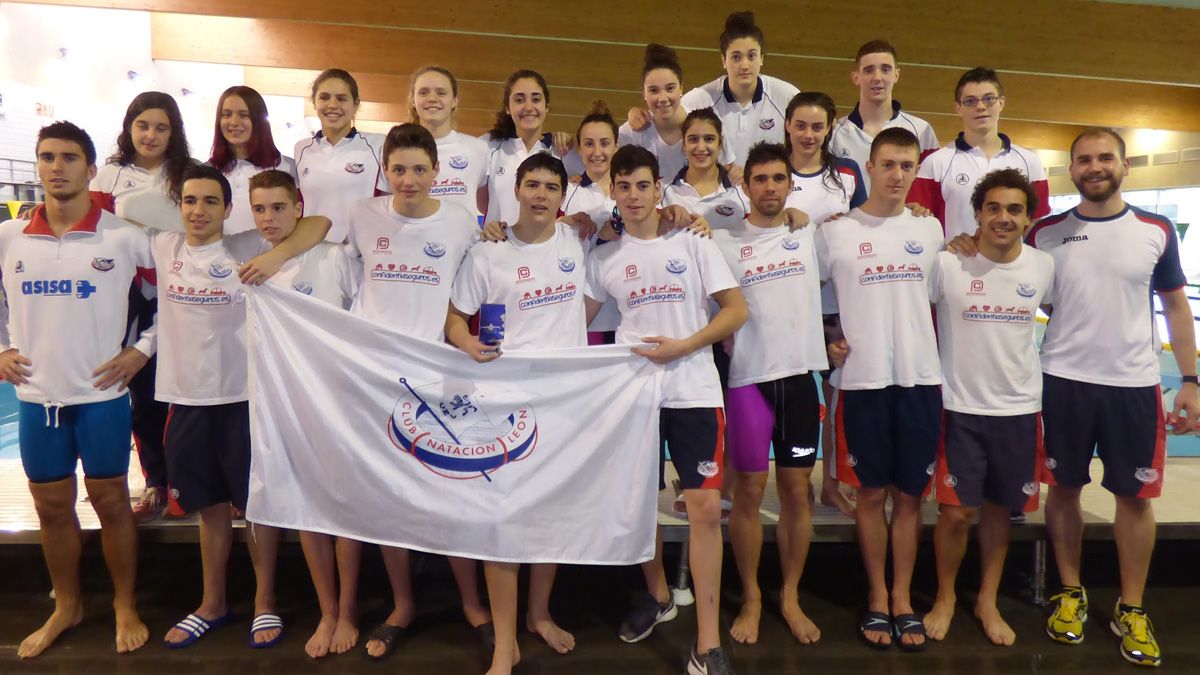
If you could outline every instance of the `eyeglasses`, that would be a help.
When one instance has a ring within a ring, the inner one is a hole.
[[[988,108],[993,108],[1002,97],[988,94],[982,97],[972,96],[962,98],[959,102],[960,105],[967,108],[975,108],[981,102]]]

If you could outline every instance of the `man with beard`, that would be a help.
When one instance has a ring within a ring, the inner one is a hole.
[[[1082,534],[1081,489],[1087,482],[1094,447],[1105,468],[1102,485],[1116,498],[1115,534],[1122,587],[1110,627],[1120,638],[1123,658],[1138,665],[1159,666],[1162,657],[1142,602],[1155,536],[1155,523],[1150,500],[1161,493],[1165,455],[1165,425],[1178,435],[1195,429],[1199,410],[1194,329],[1173,224],[1166,218],[1125,204],[1119,188],[1129,169],[1124,140],[1112,129],[1094,128],[1082,132],[1071,145],[1070,175],[1082,198],[1081,205],[1066,213],[1044,219],[1029,232],[1028,243],[1053,255],[1055,263],[1054,306],[1041,351],[1044,386],[1043,409],[1047,458],[1042,478],[1051,485],[1044,513],[1064,589],[1053,597],[1046,629],[1052,640],[1067,644],[1082,643],[1089,605],[1080,577]],[[1183,380],[1172,411],[1164,420],[1156,354],[1159,344],[1148,296],[1157,291],[1166,315],[1172,349]]]

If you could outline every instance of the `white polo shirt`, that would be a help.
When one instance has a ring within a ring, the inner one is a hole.
[[[1156,386],[1161,380],[1157,357],[1161,349],[1161,338],[1157,335],[1150,293],[1177,291],[1187,283],[1180,264],[1176,231],[1169,219],[1128,205],[1120,214],[1106,219],[1087,219],[1074,210],[1043,219],[1032,228],[1026,241],[1054,257],[1055,271],[1052,314],[1042,343],[1041,362],[1043,372],[1077,381],[1120,387]]]
[[[430,192],[430,196],[440,200],[458,204],[477,217],[480,215],[477,200],[477,191],[487,183],[489,152],[488,144],[481,139],[456,131],[436,139],[439,168],[438,175]]]
[[[907,209],[899,216],[883,218],[872,216],[857,208],[847,216],[821,225],[815,236],[821,279],[834,285],[843,332],[851,349],[845,365],[832,373],[831,384],[842,390],[880,389],[890,386],[936,385],[941,383],[941,372],[928,293],[928,276],[937,252],[943,248],[943,234],[935,218],[913,216]]]
[[[786,81],[760,74],[752,101],[744,107],[738,103],[727,83],[727,75],[690,91],[681,98],[681,106],[690,111],[711,106],[721,120],[723,144],[728,147],[732,155],[732,163],[743,164],[751,147],[758,142],[782,143],[785,136],[785,113],[788,103],[800,90]]]
[[[453,288],[452,303],[460,311],[469,315],[477,313],[482,303],[496,303],[506,305],[503,346],[506,351],[537,348],[578,347],[587,345],[584,293],[586,249],[572,226],[559,222],[551,239],[535,244],[521,242],[512,232],[504,242],[479,242],[472,247],[458,272]]]
[[[159,355],[154,398],[164,402],[193,406],[218,405],[248,400],[245,290],[237,274],[238,260],[252,258],[251,251],[231,250],[248,247],[257,233],[245,233],[199,247],[188,246],[183,233],[148,230],[159,281],[159,298],[157,319]]]
[[[611,219],[615,205],[615,200],[610,196],[605,194],[602,188],[594,183],[585,172],[579,184],[569,184],[559,210],[564,215],[573,215],[579,213],[586,213],[599,228]]]
[[[749,211],[749,200],[740,187],[734,186],[722,172],[718,190],[702,197],[686,180],[686,168],[679,172],[663,190],[662,207],[680,205],[690,213],[702,216],[706,219],[713,230],[733,228],[741,224]]]
[[[125,394],[114,387],[102,392],[94,387],[93,370],[122,351],[127,325],[128,300],[132,284],[153,284],[155,277],[148,238],[140,229],[94,205],[87,215],[58,239],[45,221],[44,204],[33,211],[29,221],[14,219],[0,223],[0,272],[7,300],[9,341],[5,348],[15,348],[32,362],[30,379],[16,387],[17,398],[23,402],[73,405],[111,400]],[[152,329],[142,335],[135,347],[149,356],[156,352]]]
[[[531,149],[527,149],[524,142],[519,137],[493,140],[489,134],[479,137],[488,144],[488,211],[484,214],[485,222],[505,222],[511,225],[516,222],[519,215],[519,206],[515,194],[517,169],[524,160],[533,154],[541,152],[557,156],[553,151],[553,134],[545,133]]]
[[[443,341],[444,326],[453,283],[461,263],[472,245],[479,240],[480,230],[474,217],[464,207],[442,201],[437,211],[425,218],[408,218],[395,212],[390,195],[355,202],[350,209],[348,251],[351,256],[361,260],[363,277],[351,311],[377,323],[388,326],[412,336],[432,341]]]
[[[795,208],[807,214],[812,225],[818,225],[834,214],[846,213],[864,203],[867,197],[864,180],[858,164],[851,160],[834,157],[837,173],[835,177],[831,177],[824,171],[808,174],[791,171],[792,187],[785,204],[785,208]]]
[[[838,120],[834,128],[830,142],[830,150],[837,157],[853,160],[860,167],[864,169],[869,158],[871,145],[875,137],[864,130],[864,123],[857,102],[850,114]],[[892,100],[893,115],[883,124],[883,129],[898,127],[912,132],[918,138],[922,157],[939,147],[935,131],[927,121],[902,111],[900,101]],[[870,180],[864,172],[865,191],[869,194]]]
[[[947,241],[961,233],[973,235],[978,228],[970,198],[977,183],[989,172],[1001,169],[1015,168],[1030,180],[1038,196],[1038,204],[1030,215],[1032,220],[1050,213],[1047,175],[1039,158],[1034,152],[1013,144],[1006,135],[1000,134],[1002,149],[989,159],[980,148],[969,146],[961,132],[953,144],[939,149],[923,160],[906,201],[916,202],[931,210],[943,225]]]
[[[322,215],[331,219],[332,225],[326,237],[326,241],[341,242],[347,237],[347,215],[351,204],[356,201],[388,193],[390,189],[382,168],[384,135],[359,132],[353,128],[350,133],[335,145],[331,145],[319,130],[313,137],[297,141],[294,154],[305,215]]]
[[[750,314],[747,322],[735,333],[729,376],[729,387],[772,381],[795,375],[828,368],[821,316],[820,285],[812,226],[792,233],[785,225],[764,229],[744,221],[738,227],[714,232],[713,240],[722,253],[747,300]]]
[[[640,343],[643,337],[658,335],[681,339],[691,336],[709,323],[708,301],[710,296],[720,291],[738,286],[719,250],[711,240],[680,230],[674,230],[653,240],[638,239],[627,234],[615,241],[596,248],[588,258],[586,295],[601,302],[614,297],[622,317],[615,336],[618,343]],[[723,406],[723,396],[711,349],[704,347],[665,366],[662,408],[718,408]]]
[[[281,155],[279,165],[265,169],[243,159],[238,159],[230,170],[223,173],[230,184],[232,192],[232,205],[231,212],[224,225],[224,231],[226,235],[239,233],[255,229],[249,193],[249,182],[252,177],[265,170],[276,169],[292,175],[293,181],[297,179],[296,163],[290,158]]]
[[[993,416],[1023,415],[1040,412],[1042,402],[1042,373],[1037,353],[1035,317],[1039,306],[1052,302],[1051,290],[1054,277],[1054,261],[1048,254],[1024,245],[1017,259],[1007,263],[996,263],[981,255],[966,257],[942,250],[937,256],[930,277],[929,298],[936,306],[941,365],[943,379],[942,396],[944,409],[962,413]]]
[[[165,172],[165,164],[150,171],[131,165],[106,164],[99,168],[96,177],[91,181],[89,190],[100,193],[118,217],[149,227],[165,231],[183,231],[180,206],[171,199]]]

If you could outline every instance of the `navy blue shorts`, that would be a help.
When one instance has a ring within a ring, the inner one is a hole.
[[[243,402],[206,406],[171,405],[166,427],[164,441],[167,458],[168,478],[177,501],[189,513],[227,501],[240,509],[245,510],[248,496],[251,455],[248,402]]]
[[[910,496],[922,496],[926,491],[933,475],[939,438],[942,407],[940,385],[923,385],[904,387],[892,385],[881,389],[861,390],[838,390],[834,415],[837,461],[835,471],[836,479],[854,487],[881,488],[891,485]]]
[[[1044,456],[1042,445],[1042,425],[1039,413],[1007,416],[993,416],[970,414],[946,410],[943,419],[943,439],[939,446],[934,488],[937,501],[945,505],[971,507],[981,507],[985,501],[1016,511],[1032,512],[1038,507],[1039,488],[1037,478]]]
[[[37,483],[55,482],[75,475],[77,462],[81,460],[86,478],[103,479],[125,476],[128,472],[131,449],[131,412],[129,394],[114,399],[107,401],[58,407],[26,402],[20,402],[18,437],[23,468],[30,482]]]
[[[664,472],[667,451],[679,477],[680,489],[721,489],[723,482],[725,427],[725,417],[723,408],[661,408],[660,413],[660,490],[665,488]]]
[[[1102,486],[1115,495],[1153,499],[1161,494],[1166,452],[1165,422],[1160,386],[1121,387],[1082,382],[1043,374],[1043,413],[1046,457],[1041,478],[1046,484],[1079,489],[1090,482],[1090,461],[1098,453],[1104,468]]]

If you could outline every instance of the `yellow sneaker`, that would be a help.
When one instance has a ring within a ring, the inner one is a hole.
[[[1141,607],[1124,606],[1118,601],[1110,627],[1115,634],[1121,638],[1120,653],[1128,661],[1136,665],[1151,667],[1158,667],[1162,662],[1161,652],[1154,636],[1153,624]]]
[[[1054,641],[1065,644],[1072,645],[1081,643],[1084,638],[1084,625],[1087,619],[1088,609],[1088,603],[1085,589],[1080,588],[1062,591],[1050,598],[1050,612],[1046,624],[1046,633]]]

